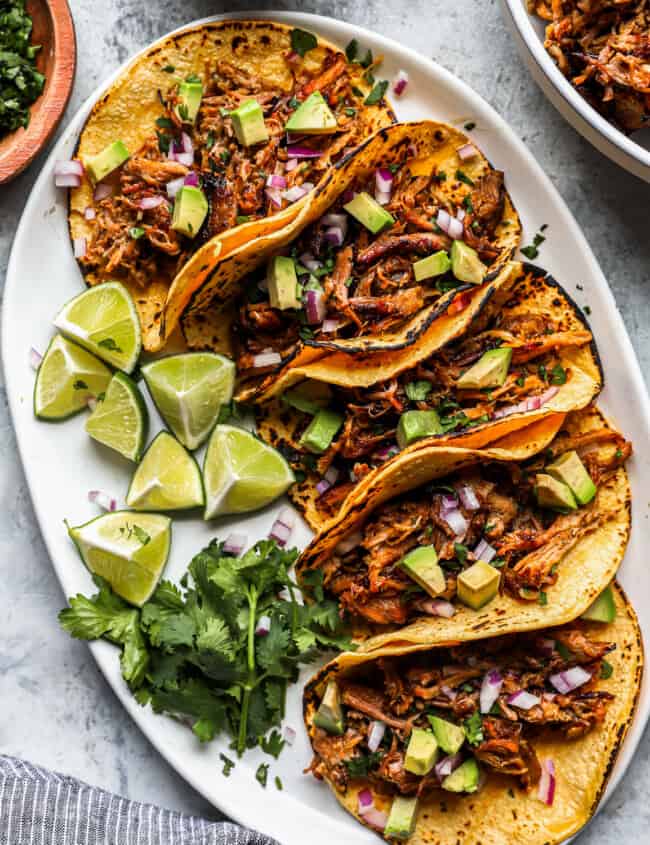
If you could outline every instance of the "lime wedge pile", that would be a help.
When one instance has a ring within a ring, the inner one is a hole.
[[[86,290],[67,303],[56,317],[54,324],[62,334],[81,345],[100,358],[115,367],[127,373],[132,372],[138,360],[141,350],[141,334],[139,317],[131,296],[125,287],[117,282],[107,282]]]
[[[161,515],[120,511],[98,517],[80,526],[69,528],[69,535],[76,545],[85,564],[91,572],[100,576],[108,581],[115,593],[136,606],[140,606],[148,600],[154,591],[168,557],[171,539],[171,519]]]
[[[99,442],[113,449],[130,460],[139,461],[145,444],[148,428],[148,412],[136,384],[127,375],[118,372],[114,375],[107,388],[103,401],[99,402],[87,421],[85,426],[88,434]]]
[[[294,474],[286,461],[279,452],[261,441],[248,431],[229,425],[217,425],[210,439],[204,462],[204,482],[206,494],[205,520],[220,515],[249,512],[263,507],[284,493],[295,480]]]
[[[182,444],[193,451],[207,439],[217,420],[221,406],[231,400],[234,386],[235,366],[231,360],[218,354],[199,352],[170,356],[153,362],[143,367],[142,372],[153,399],[160,413],[171,430]]]
[[[87,407],[88,399],[99,395],[105,391],[111,379],[111,372],[104,364],[84,349],[57,334],[52,340],[40,364],[36,378],[34,393],[34,413],[38,418],[46,420],[59,420],[70,416]]]
[[[163,430],[151,443],[135,472],[130,485],[126,500],[127,505],[136,510],[178,510],[196,507],[204,504],[203,484],[199,468],[195,460],[173,436]]]

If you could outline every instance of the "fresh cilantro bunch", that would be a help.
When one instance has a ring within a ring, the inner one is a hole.
[[[299,590],[288,573],[299,552],[281,549],[274,540],[260,541],[239,558],[223,553],[223,543],[215,541],[194,557],[179,588],[167,580],[160,583],[151,599],[138,611],[116,596],[102,579],[95,579],[100,591],[90,599],[78,594],[59,615],[60,623],[73,637],[90,640],[103,637],[122,647],[121,664],[123,677],[141,704],[149,702],[156,712],[164,712],[189,722],[200,741],[207,741],[226,731],[238,753],[259,744],[268,753],[277,756],[284,744],[277,730],[266,734],[283,721],[287,686],[297,680],[300,663],[310,662],[322,649],[347,649],[350,645],[333,602],[321,601],[308,607],[298,602]],[[255,634],[261,617],[269,617],[268,634]]]
[[[5,134],[29,123],[29,107],[42,92],[46,78],[36,70],[35,58],[40,46],[30,44],[32,26],[32,22],[26,10],[24,0],[0,0],[0,138]]]

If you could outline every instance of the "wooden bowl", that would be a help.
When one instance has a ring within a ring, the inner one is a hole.
[[[30,121],[27,128],[20,128],[0,140],[0,185],[5,184],[26,168],[50,139],[63,114],[71,93],[76,65],[76,42],[73,22],[67,0],[27,0],[26,7],[33,21],[33,43],[43,45],[37,56],[37,69],[47,77],[43,92],[30,108]]]

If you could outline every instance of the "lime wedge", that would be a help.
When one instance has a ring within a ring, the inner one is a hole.
[[[99,403],[86,422],[86,431],[92,438],[116,451],[132,461],[139,461],[145,444],[148,430],[148,413],[143,399],[134,380],[122,373],[116,373],[107,388],[104,399]]]
[[[197,448],[207,439],[217,420],[221,406],[232,399],[235,373],[235,363],[220,354],[197,352],[165,357],[142,367],[142,372],[154,401],[163,419],[182,444],[192,450]]]
[[[261,441],[248,431],[229,425],[217,425],[210,439],[206,453],[204,467],[204,481],[206,493],[205,520],[219,515],[248,512],[263,507],[284,493],[295,480],[294,474],[286,461],[279,452]]]
[[[140,606],[150,598],[157,584],[168,557],[171,540],[171,519],[164,515],[118,511],[100,516],[82,525],[67,529],[88,569],[108,581],[115,593],[135,605]]]
[[[118,282],[106,282],[86,290],[68,302],[54,320],[54,324],[65,336],[81,345],[102,359],[115,367],[128,373],[132,372],[138,360],[141,350],[141,333],[139,317],[132,299],[126,288]]]
[[[99,395],[105,391],[111,379],[111,371],[100,361],[84,349],[68,341],[60,335],[56,335],[51,341],[38,369],[34,391],[34,413],[38,418],[46,420],[60,420],[68,417],[87,407],[88,399]]]
[[[137,510],[178,510],[196,507],[204,505],[204,495],[201,475],[198,465],[192,455],[168,432],[164,431],[157,435],[148,448],[133,476],[127,495],[126,502],[128,506]]]

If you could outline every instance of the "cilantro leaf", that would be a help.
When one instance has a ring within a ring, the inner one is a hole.
[[[405,386],[405,391],[408,398],[412,401],[423,401],[426,399],[432,388],[431,382],[427,380],[415,380],[417,381],[408,382]]]
[[[380,762],[381,756],[380,752],[374,752],[366,755],[360,755],[344,761],[348,773],[351,778],[358,778],[367,776],[370,771]]]
[[[476,709],[471,717],[464,721],[463,725],[468,743],[473,746],[477,746],[483,741],[484,737],[481,714]]]
[[[261,739],[260,744],[262,751],[277,759],[286,743],[278,731],[274,729],[269,735]]]
[[[388,80],[381,80],[376,83],[366,98],[364,102],[365,105],[374,105],[379,103],[383,98],[388,87]]]
[[[317,40],[315,35],[307,31],[295,27],[290,33],[292,50],[302,57],[309,51],[317,47]]]

